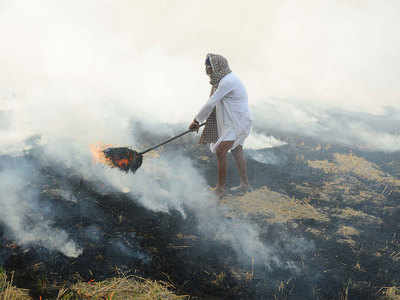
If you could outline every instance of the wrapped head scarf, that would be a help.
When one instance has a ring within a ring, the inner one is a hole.
[[[213,87],[217,88],[220,80],[226,75],[230,73],[231,73],[231,71],[229,67],[227,59],[221,55],[215,54],[207,54],[207,56],[206,60],[208,60],[210,64],[212,69],[212,73],[210,75],[210,83]]]

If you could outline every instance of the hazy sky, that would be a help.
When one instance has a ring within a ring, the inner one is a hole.
[[[364,0],[322,1],[318,0],[294,1],[193,1],[189,0],[141,1],[130,0],[110,1],[101,0],[71,1],[22,1],[0,0],[0,32],[2,39],[0,51],[1,88],[29,89],[43,81],[64,80],[67,86],[69,80],[84,80],[92,87],[101,84],[118,89],[118,84],[111,81],[120,81],[133,86],[142,72],[147,82],[135,87],[142,96],[151,93],[148,81],[152,81],[159,97],[165,93],[167,99],[175,95],[193,97],[197,106],[206,94],[204,86],[199,84],[207,80],[203,75],[203,62],[206,52],[217,52],[227,56],[233,68],[248,85],[250,94],[255,101],[268,96],[308,99],[345,104],[350,102],[365,106],[385,103],[394,105],[399,102],[400,93],[397,85],[400,75],[399,1],[368,1]],[[189,85],[190,89],[182,88],[181,84]]]
[[[255,106],[267,99],[285,99],[292,102],[309,101],[325,107],[334,106],[355,111],[362,110],[380,114],[384,105],[399,106],[400,50],[399,27],[400,1],[345,0],[341,1],[213,1],[169,0],[161,1],[109,0],[62,1],[38,0],[0,0],[0,105],[6,105],[3,100],[15,95],[14,123],[21,127],[40,127],[38,123],[47,123],[46,131],[53,128],[81,132],[84,127],[92,133],[94,127],[103,132],[109,124],[104,124],[104,116],[114,112],[123,116],[138,116],[142,118],[173,122],[189,122],[206,100],[209,93],[208,79],[204,72],[204,57],[209,52],[220,53],[227,57],[233,70],[238,74],[247,86],[251,105]]]

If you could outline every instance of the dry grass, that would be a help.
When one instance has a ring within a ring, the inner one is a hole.
[[[311,167],[321,169],[326,173],[335,174],[346,174],[351,173],[362,178],[376,182],[389,184],[395,186],[400,187],[400,180],[384,172],[375,164],[353,154],[346,154],[334,153],[334,162],[328,162],[327,160],[317,161],[308,161],[308,165]]]
[[[189,299],[189,297],[184,295],[182,296],[175,295],[171,290],[174,288],[172,284],[161,282],[152,281],[137,277],[123,277],[119,278],[114,278],[99,282],[80,282],[75,284],[69,288],[60,288],[57,299],[60,300],[82,300],[87,299],[94,300],[98,299],[107,300],[127,300],[131,299],[144,300],[163,299],[168,300]],[[33,299],[29,295],[29,290],[16,288],[12,285],[13,277],[9,279],[4,271],[0,269],[0,300],[29,300]]]
[[[338,229],[339,230],[335,233],[344,237],[355,236],[359,236],[359,231],[353,227],[349,226],[345,226],[343,225]]]
[[[64,289],[60,290],[59,295],[57,299],[63,300],[76,299],[87,299],[94,300],[98,299],[117,300],[128,299],[143,300],[164,299],[169,300],[188,299],[188,296],[177,296],[170,290],[173,289],[173,285],[163,282],[157,282],[135,277],[122,277],[120,278],[114,278],[99,282],[80,282],[75,284],[68,289]]]
[[[400,300],[400,288],[393,286],[391,287],[385,287],[381,288],[378,292],[378,294],[380,294],[383,296],[379,299],[392,300]]]
[[[370,215],[362,211],[356,210],[352,208],[348,207],[347,207],[343,209],[339,208],[335,208],[331,210],[331,216],[339,218],[343,220],[347,220],[348,221],[352,220],[357,219],[357,223],[366,224],[380,224],[382,223],[382,219],[375,216]]]
[[[354,248],[356,245],[356,241],[352,240],[354,239],[348,238],[344,238],[342,239],[338,239],[337,242],[341,244],[345,244],[351,247],[352,248]]]
[[[306,232],[309,232],[316,236],[317,236],[322,239],[326,239],[325,240],[329,238],[328,235],[324,232],[326,231],[316,228],[308,227],[306,230]]]
[[[311,189],[307,187],[303,187],[295,186],[300,190],[309,189],[308,193],[309,193],[320,201],[325,201],[329,202],[333,200],[336,201],[337,196],[340,195],[342,201],[348,205],[352,205],[358,203],[366,202],[366,201],[375,203],[380,204],[386,199],[384,195],[373,190],[368,186],[363,183],[355,177],[348,176],[348,174],[344,174],[331,177],[324,181],[322,186],[317,188]]]
[[[278,287],[273,296],[273,299],[276,300],[285,300],[289,299],[293,289],[293,286],[290,285],[291,278],[286,281],[281,281]]]
[[[356,245],[356,241],[353,240],[354,235],[355,236],[359,236],[359,231],[353,227],[349,226],[345,226],[343,225],[337,230],[336,234],[340,236],[341,238],[338,239],[337,242],[342,244],[346,244],[352,248],[354,248]]]
[[[261,216],[265,217],[266,221],[270,223],[283,223],[290,220],[301,219],[313,219],[326,222],[329,218],[306,201],[302,201],[270,190],[266,187],[259,188],[242,196],[229,196],[225,197],[221,200],[221,204],[225,204],[232,209],[231,214],[247,217],[248,216]]]
[[[6,273],[2,270],[1,269],[0,276],[0,300],[28,300],[32,299],[29,295],[29,291],[25,289],[23,289],[17,288],[12,285],[13,277],[12,275],[10,279],[9,280]]]
[[[356,205],[362,203],[373,203],[379,207],[384,207],[387,197],[393,193],[400,191],[400,180],[383,171],[375,164],[353,154],[345,154],[335,153],[333,156],[333,161],[322,160],[310,161],[307,162],[310,167],[320,169],[325,173],[332,175],[326,177],[321,187],[316,187],[313,189],[307,186],[297,188],[302,191],[312,195],[316,199],[327,202],[338,201],[342,204],[350,206]],[[372,224],[373,223],[377,224],[382,223],[381,219],[349,208],[344,210],[338,209],[331,212],[333,217],[337,217],[349,220],[356,216],[359,222]]]

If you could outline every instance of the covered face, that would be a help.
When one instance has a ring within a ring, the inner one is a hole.
[[[211,66],[212,71],[210,75],[209,73],[210,79],[210,84],[214,86],[218,86],[219,81],[226,75],[230,73],[231,71],[229,67],[227,59],[221,55],[215,54],[207,54],[206,61],[206,65],[209,63]]]

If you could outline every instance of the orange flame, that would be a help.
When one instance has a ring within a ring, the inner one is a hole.
[[[105,164],[112,167],[114,166],[111,160],[105,156],[104,152],[103,151],[108,148],[114,146],[110,144],[106,144],[98,143],[90,146],[90,149],[92,153],[94,163],[100,163]]]
[[[129,160],[127,159],[121,159],[115,162],[119,165],[119,167],[123,168],[127,168],[129,164]]]
[[[134,158],[131,153],[128,158],[120,158],[122,159],[112,161],[110,158],[106,157],[103,151],[108,148],[116,147],[115,145],[98,143],[90,146],[90,147],[92,154],[94,163],[101,163],[107,165],[111,167],[116,167],[116,163],[120,168],[124,169],[128,168],[129,164]]]

